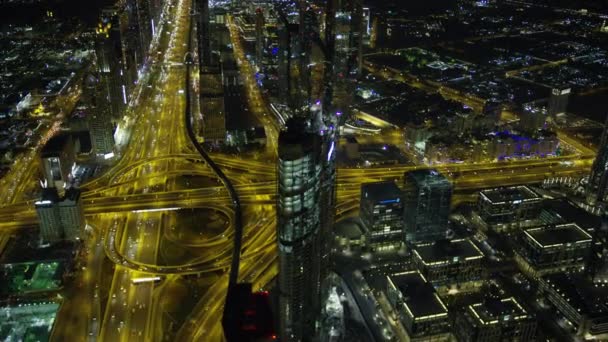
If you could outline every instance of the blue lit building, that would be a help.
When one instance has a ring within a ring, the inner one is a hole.
[[[445,238],[447,233],[448,222],[448,218],[450,211],[452,192],[452,186],[448,179],[435,170],[429,169],[427,170],[419,170],[408,172],[404,175],[405,182],[404,197],[404,211],[405,235],[407,243],[429,242]]]
[[[402,193],[395,183],[391,181],[385,182],[367,183],[361,185],[360,217],[367,230],[367,239],[372,246],[380,246],[392,244],[403,241],[403,202],[401,198]]]

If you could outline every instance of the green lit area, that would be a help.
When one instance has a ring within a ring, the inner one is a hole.
[[[46,303],[24,303],[0,308],[0,317],[3,317],[0,321],[0,340],[5,341],[47,341],[49,340],[55,317],[60,305],[58,303],[48,302]]]
[[[50,291],[58,289],[62,284],[61,276],[63,269],[61,261],[48,261],[46,262],[32,262],[8,264],[2,265],[2,270],[0,274],[0,281],[3,285],[0,289],[0,293],[9,295],[16,294],[20,294],[43,291]]]

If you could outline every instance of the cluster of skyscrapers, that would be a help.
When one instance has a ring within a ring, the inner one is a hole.
[[[361,3],[356,1],[328,1],[321,13],[317,13],[309,1],[298,1],[298,22],[293,22],[282,9],[278,7],[279,17],[278,32],[279,44],[278,49],[279,89],[289,109],[285,116],[292,118],[287,121],[287,130],[280,133],[279,141],[277,222],[279,257],[279,269],[278,286],[279,297],[280,339],[286,341],[299,341],[312,339],[311,332],[315,331],[315,321],[321,311],[321,285],[328,274],[331,234],[335,213],[335,197],[337,130],[341,118],[347,114],[350,102],[343,99],[351,92],[344,90],[353,84],[357,75],[358,62],[355,56],[361,35],[359,26],[363,20],[354,19],[362,15]],[[312,79],[323,86],[319,89],[313,89]],[[325,37],[320,36],[322,24],[325,30]],[[318,63],[324,67],[319,69],[312,67]],[[262,22],[263,18],[258,18],[258,27]]]
[[[99,77],[104,87],[104,96],[111,109],[111,117],[118,118],[129,101],[131,92],[139,77],[141,69],[148,60],[150,44],[154,35],[161,16],[161,0],[123,0],[110,7],[103,9],[96,31],[97,36],[95,47]]]

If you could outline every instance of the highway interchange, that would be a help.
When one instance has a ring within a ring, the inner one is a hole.
[[[115,164],[101,176],[83,185],[83,201],[88,223],[84,270],[77,275],[78,292],[66,297],[53,331],[52,340],[90,340],[115,341],[160,340],[167,336],[180,341],[219,341],[222,333],[220,319],[227,286],[233,235],[232,227],[199,243],[182,246],[201,252],[199,256],[171,265],[159,263],[163,239],[167,239],[167,230],[175,224],[179,209],[193,208],[221,213],[232,223],[234,214],[226,188],[217,180],[206,187],[186,188],[178,186],[179,177],[192,176],[214,179],[214,175],[189,141],[184,123],[186,70],[181,64],[187,51],[186,37],[191,24],[192,0],[168,0],[152,51],[159,51],[156,62],[148,64],[128,109],[130,140]],[[245,226],[239,279],[253,282],[256,289],[263,289],[276,274],[275,215],[274,207],[276,186],[275,163],[218,154],[211,156],[231,180],[242,201]],[[468,200],[476,189],[503,185],[541,182],[546,177],[581,175],[589,170],[594,154],[578,145],[579,153],[561,157],[495,163],[442,165],[437,167],[455,183],[456,199]],[[35,152],[22,156],[0,183],[2,194],[0,216],[0,238],[19,228],[36,225],[37,219],[32,200],[25,195],[38,184]],[[392,166],[391,167],[338,169],[338,218],[357,213],[361,183],[384,180],[402,180],[403,173],[423,166]],[[229,17],[228,22],[235,54],[241,71],[251,111],[266,128],[271,161],[276,154],[276,144],[281,125],[275,122],[256,85],[253,69],[245,57],[233,20]],[[168,333],[164,306],[169,299],[170,289],[192,275],[208,279],[209,286],[197,298],[189,314]],[[161,275],[162,281],[133,284],[133,279]],[[103,266],[106,256],[115,265],[113,273]],[[103,294],[104,277],[110,277],[107,296]],[[561,141],[573,145],[577,143],[565,136]]]

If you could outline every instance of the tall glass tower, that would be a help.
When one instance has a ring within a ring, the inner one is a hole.
[[[427,242],[435,241],[446,237],[452,194],[452,185],[445,177],[435,170],[417,170],[405,173],[404,210],[405,236],[408,243]]]
[[[314,323],[319,305],[320,293],[320,269],[321,188],[321,141],[318,135],[308,132],[305,120],[293,119],[288,122],[288,130],[280,133],[279,140],[277,219],[277,235],[279,254],[279,273],[278,277],[280,332],[281,341],[304,341],[313,334],[315,327]]]

